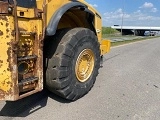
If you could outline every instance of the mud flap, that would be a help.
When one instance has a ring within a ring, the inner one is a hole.
[[[102,55],[103,55],[109,52],[110,50],[110,44],[111,46],[110,40],[102,40],[100,44],[101,54]]]

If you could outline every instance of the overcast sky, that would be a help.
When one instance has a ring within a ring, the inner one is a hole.
[[[103,19],[103,26],[121,25],[122,23],[122,15],[123,17],[123,25],[131,26],[155,26],[159,27],[160,25],[160,0],[147,0],[149,1],[143,0],[85,0],[94,7],[100,12]]]

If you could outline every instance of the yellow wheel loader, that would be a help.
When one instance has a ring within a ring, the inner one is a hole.
[[[102,19],[99,13],[83,0],[0,0],[0,100],[14,101],[26,97],[43,90],[44,87],[56,94],[68,100],[76,100],[88,93],[94,84],[97,76],[101,57],[110,50],[110,41],[102,40],[101,35],[102,30],[101,19]]]

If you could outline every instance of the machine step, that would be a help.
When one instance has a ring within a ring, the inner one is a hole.
[[[36,59],[39,58],[35,55],[31,55],[29,56],[20,57],[19,56],[18,61],[23,61],[32,59]]]
[[[35,89],[38,83],[38,79],[39,81],[38,77],[31,77],[21,80],[20,81],[18,84],[19,86],[19,91],[20,93],[29,91]]]
[[[37,34],[34,32],[21,31],[20,31],[20,35],[23,36],[33,36]]]

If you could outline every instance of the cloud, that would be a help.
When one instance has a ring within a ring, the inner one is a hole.
[[[115,12],[120,13],[122,13],[123,12],[121,8],[120,8]]]
[[[103,16],[103,24],[107,26],[111,26],[116,24],[117,26],[117,24],[120,25],[122,24],[122,16],[123,18],[123,22],[124,20],[123,24],[125,25],[146,26],[160,26],[160,24],[159,25],[156,23],[160,23],[158,21],[160,21],[160,17],[153,16],[151,13],[151,15],[148,13],[144,13],[140,10],[135,11],[135,12],[130,13],[122,12],[124,11],[120,8],[115,11],[109,12],[104,13]],[[158,9],[153,9],[153,10],[152,12],[158,11],[156,10]]]
[[[97,8],[99,6],[96,4],[90,4],[91,6]]]
[[[104,13],[105,18],[108,19],[122,19],[122,17],[125,18],[129,18],[131,16],[129,14],[125,13],[124,14],[121,8],[120,8],[114,12],[108,12]]]
[[[110,19],[122,19],[122,17],[127,19],[128,18],[132,17],[128,14],[127,13],[123,13],[122,9],[120,7],[119,9],[113,12],[108,12],[104,13],[105,18]]]
[[[152,3],[146,2],[140,7],[138,8],[151,8],[155,6],[152,4]]]
[[[153,8],[152,7],[151,12],[155,12],[154,13],[158,11],[157,8]]]
[[[142,10],[136,10],[138,11],[134,12],[136,14],[137,12],[137,14],[142,12],[140,11]]]
[[[158,9],[154,7],[153,3],[146,2],[141,6],[139,8],[147,9],[151,10],[148,12],[152,12],[155,13],[159,10]]]

